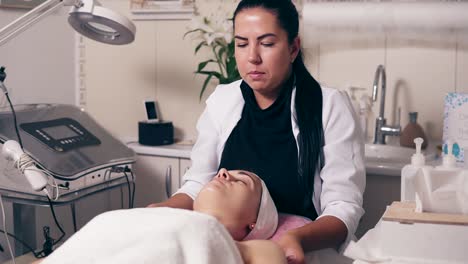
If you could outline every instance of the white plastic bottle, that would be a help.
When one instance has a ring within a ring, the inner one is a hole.
[[[426,169],[432,169],[432,167],[425,165],[425,157],[421,152],[421,148],[424,141],[422,138],[415,138],[414,142],[416,145],[416,153],[412,155],[411,160],[411,164],[406,165],[402,168],[401,179],[401,201],[415,201],[416,198],[414,185],[413,178],[418,174],[419,170]]]
[[[459,170],[461,169],[456,166],[456,159],[454,155],[453,154],[453,144],[451,140],[450,139],[446,141],[447,149],[447,153],[442,155],[444,156],[443,157],[442,164],[436,167],[437,170],[441,170],[450,171]]]
[[[437,166],[433,169],[422,169],[422,174],[418,174],[415,179],[416,193],[415,197],[416,205],[415,212],[428,212],[439,213],[458,214],[462,213],[464,206],[463,204],[466,199],[464,195],[464,188],[468,187],[468,185],[464,185],[463,173],[462,168],[456,166],[456,159],[452,152],[453,147],[452,143],[449,139],[447,142],[447,152],[443,157],[442,165]]]

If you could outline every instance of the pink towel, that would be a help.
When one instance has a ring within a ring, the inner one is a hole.
[[[289,230],[301,227],[307,224],[308,223],[312,222],[311,220],[305,217],[300,216],[296,215],[286,214],[281,213],[279,214],[278,223],[278,227],[275,233],[269,240],[278,241],[281,236],[286,232]]]

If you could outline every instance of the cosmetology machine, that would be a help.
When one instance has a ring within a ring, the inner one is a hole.
[[[126,177],[125,171],[130,171],[131,165],[136,159],[134,152],[112,136],[89,116],[86,112],[72,105],[49,104],[16,105],[17,126],[24,148],[24,152],[32,158],[38,168],[47,176],[49,184],[49,191],[51,198],[59,196],[63,197],[58,202],[74,199],[72,195],[68,199],[66,194],[72,194],[79,190],[83,189],[119,178]],[[30,199],[41,199],[40,195],[45,197],[45,193],[37,192],[38,187],[10,165],[2,158],[0,167],[3,171],[4,176],[0,178],[0,190],[9,191],[9,195],[19,194],[24,198],[30,194],[34,196]],[[19,140],[16,134],[12,112],[4,109],[0,113],[0,142],[4,145],[3,151],[5,156],[5,147],[12,142],[6,140]]]

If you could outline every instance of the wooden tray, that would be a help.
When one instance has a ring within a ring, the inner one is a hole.
[[[388,207],[382,218],[383,220],[388,221],[395,221],[403,223],[427,223],[438,224],[461,225],[468,225],[468,215],[449,214],[429,213],[425,212],[421,213],[415,213],[415,202],[393,202],[390,207]]]

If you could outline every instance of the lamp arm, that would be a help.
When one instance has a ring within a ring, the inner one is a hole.
[[[22,32],[35,23],[55,10],[59,7],[63,5],[74,6],[80,7],[82,4],[81,0],[48,0],[33,9],[15,20],[1,29],[0,30],[0,46],[1,46],[17,35]]]

